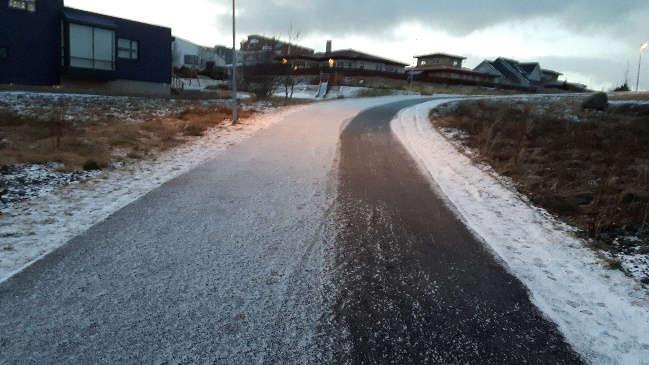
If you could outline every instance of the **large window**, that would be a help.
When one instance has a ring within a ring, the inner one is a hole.
[[[127,59],[138,60],[138,41],[134,41],[120,38],[118,41],[118,57],[123,59]]]
[[[9,7],[11,8],[29,11],[30,12],[35,12],[36,10],[36,0],[9,0]]]
[[[70,24],[69,33],[70,66],[80,68],[103,70],[115,70],[115,36],[114,31],[105,29],[75,24]]]
[[[198,55],[185,55],[184,58],[184,63],[187,65],[193,65],[198,66],[201,64],[200,59]]]
[[[5,61],[8,57],[8,53],[7,48],[3,47],[0,47],[0,62],[1,62]]]

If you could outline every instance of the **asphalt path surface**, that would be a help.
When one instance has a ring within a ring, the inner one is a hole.
[[[0,363],[512,363],[579,363],[578,359],[557,331],[531,304],[526,291],[468,231],[424,178],[397,140],[389,133],[389,122],[398,110],[425,99],[387,99],[339,101],[312,105],[201,166],[153,191],[0,285]]]
[[[447,205],[439,192],[419,171],[414,161],[391,131],[390,122],[396,113],[413,102],[407,101],[385,105],[365,111],[353,120],[342,133],[337,206],[336,273],[338,291],[335,307],[336,327],[348,329],[346,335],[351,345],[339,355],[338,360],[351,359],[353,363],[409,363],[466,364],[579,363],[580,359],[565,342],[553,323],[546,320],[530,301],[524,285],[509,273],[464,225]]]

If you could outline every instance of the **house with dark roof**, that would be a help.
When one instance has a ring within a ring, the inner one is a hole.
[[[283,55],[276,57],[277,62],[288,64],[296,70],[319,72],[335,72],[347,75],[362,74],[370,74],[372,73],[381,74],[404,75],[407,64],[397,61],[351,49],[331,51],[331,42],[327,42],[327,52],[311,54],[299,54]]]
[[[421,81],[457,84],[484,85],[492,85],[496,77],[491,74],[468,69],[463,67],[463,62],[466,58],[465,57],[443,53],[434,53],[431,54],[416,56],[417,64],[415,67],[408,70],[409,75],[415,80]]]
[[[479,64],[474,70],[480,72],[489,74],[495,77],[495,82],[499,85],[522,88],[529,88],[533,86],[533,80],[528,79],[527,75],[532,68],[528,65],[526,71],[518,61],[500,57],[493,61],[486,60]]]
[[[172,37],[170,28],[157,26],[65,7],[62,0],[14,0],[0,4],[0,66],[0,84],[47,85],[59,85],[118,93],[139,94],[166,94],[170,93],[171,73],[171,53]]]

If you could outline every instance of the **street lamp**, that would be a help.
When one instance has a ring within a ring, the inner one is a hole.
[[[237,125],[238,121],[238,111],[237,88],[236,68],[237,64],[236,43],[236,12],[235,1],[237,0],[232,0],[232,85],[231,89],[232,97],[232,123]]]
[[[640,75],[642,62],[642,56],[645,51],[649,48],[649,43],[645,43],[641,45],[640,50],[638,68],[637,79],[636,88],[636,92],[640,91],[639,90]]]

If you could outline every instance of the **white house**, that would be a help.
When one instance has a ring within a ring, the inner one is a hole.
[[[173,62],[172,62],[174,69],[179,69],[184,67],[189,69],[201,71],[205,69],[210,65],[218,67],[222,67],[226,66],[226,62],[224,58],[219,55],[216,49],[217,48],[201,46],[184,39],[175,36],[172,52]]]

